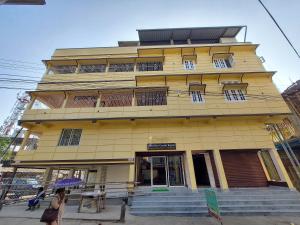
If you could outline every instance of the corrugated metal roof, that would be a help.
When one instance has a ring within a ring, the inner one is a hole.
[[[217,40],[222,37],[226,37],[231,38],[235,37],[244,26],[227,26],[225,27],[203,27],[181,28],[177,28],[155,29],[145,29],[137,30],[138,32],[140,42],[149,42],[168,41],[172,39],[178,41],[182,40],[183,41],[188,39],[195,40]]]

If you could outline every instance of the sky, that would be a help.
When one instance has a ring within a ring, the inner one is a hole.
[[[10,75],[18,75],[36,77],[27,79],[40,79],[44,72],[44,67],[41,60],[50,58],[56,48],[70,48],[116,46],[118,40],[138,40],[136,29],[215,26],[238,25],[248,25],[247,40],[260,45],[257,51],[258,56],[263,56],[266,61],[264,65],[267,70],[277,71],[273,78],[274,82],[280,91],[281,91],[300,78],[300,60],[290,47],[269,16],[264,10],[257,0],[191,0],[187,1],[177,0],[110,0],[106,1],[92,0],[46,0],[46,5],[40,6],[13,6],[1,5],[0,10],[0,87],[30,87],[34,88],[34,84],[29,84],[13,82],[9,83],[4,82],[1,78],[15,78]],[[262,0],[272,13],[294,45],[300,53],[300,21],[299,17],[300,5],[300,0]],[[20,90],[0,89],[0,125],[9,114],[12,107]],[[243,32],[238,37],[242,42]]]

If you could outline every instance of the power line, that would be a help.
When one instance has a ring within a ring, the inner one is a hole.
[[[40,63],[28,62],[29,61],[16,60],[12,59],[0,58],[0,61],[13,62],[21,63],[28,64],[36,65],[40,65]]]
[[[18,77],[31,78],[35,78],[39,79],[39,77],[28,76],[24,75],[11,74],[7,73],[0,73],[0,76],[5,76],[14,77]]]
[[[261,5],[262,5],[265,10],[269,15],[273,21],[276,25],[277,27],[285,38],[294,51],[298,57],[299,59],[300,57],[300,56],[298,52],[289,39],[282,29],[277,22],[273,16],[262,2],[261,0],[258,0]]]

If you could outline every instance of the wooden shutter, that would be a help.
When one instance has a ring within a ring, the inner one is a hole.
[[[229,187],[267,187],[267,179],[265,175],[257,154],[257,150],[221,150],[221,156],[227,180]]]

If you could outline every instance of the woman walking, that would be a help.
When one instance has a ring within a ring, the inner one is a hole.
[[[53,209],[58,210],[57,219],[49,223],[46,224],[49,225],[62,225],[62,216],[64,212],[65,200],[66,200],[65,195],[65,188],[60,188],[56,190],[56,194],[52,200],[50,206]]]

